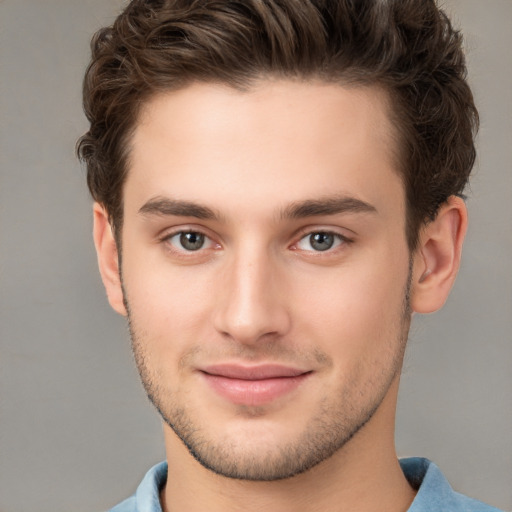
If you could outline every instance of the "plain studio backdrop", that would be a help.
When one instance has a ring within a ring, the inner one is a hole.
[[[0,276],[0,512],[101,512],[132,493],[148,467],[165,457],[159,418],[146,399],[133,364],[125,322],[109,309],[98,273],[91,235],[91,201],[86,190],[85,175],[74,156],[75,141],[87,127],[81,108],[81,81],[89,56],[89,40],[96,28],[111,23],[123,3],[119,0],[0,0],[0,223],[1,243]],[[469,194],[470,225],[462,266],[455,288],[445,308],[432,316],[414,318],[399,401],[397,443],[399,456],[421,455],[435,460],[456,489],[509,511],[512,507],[512,61],[512,0],[450,0],[444,6],[465,33],[471,82],[483,121],[478,141],[479,155]]]

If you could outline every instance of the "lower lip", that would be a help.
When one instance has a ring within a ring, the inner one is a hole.
[[[203,373],[205,380],[215,392],[237,405],[255,406],[267,404],[295,390],[309,377],[310,373],[307,373],[292,377],[282,377],[254,380],[249,380],[237,379]]]

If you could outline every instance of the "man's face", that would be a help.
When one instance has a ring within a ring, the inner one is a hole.
[[[165,420],[204,466],[229,477],[269,480],[290,476],[305,470],[336,453],[362,428],[369,429],[380,408],[392,408],[409,322],[407,295],[410,257],[405,237],[405,204],[403,187],[396,170],[393,138],[384,93],[374,88],[347,88],[330,84],[268,81],[244,93],[219,85],[196,84],[177,92],[157,96],[146,104],[134,134],[128,176],[124,190],[124,222],[122,236],[122,279],[136,359],[145,388]]]

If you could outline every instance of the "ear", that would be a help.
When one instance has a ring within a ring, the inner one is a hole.
[[[433,312],[441,308],[445,302],[453,285],[460,263],[462,247],[467,227],[467,210],[463,200],[459,197],[451,196],[441,207],[434,221],[427,224],[420,230],[418,246],[413,257],[413,279],[411,291],[411,307],[414,312],[427,313]]]
[[[123,300],[123,294],[120,275],[118,251],[117,246],[108,217],[107,213],[102,205],[95,203],[93,208],[94,222],[93,234],[101,277],[106,290],[107,296],[110,304],[115,311],[124,316],[127,315]]]

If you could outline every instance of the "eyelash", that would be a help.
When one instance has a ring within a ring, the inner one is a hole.
[[[353,240],[344,235],[343,235],[338,232],[327,229],[307,229],[300,234],[298,240],[290,248],[295,251],[299,251],[310,256],[319,257],[329,257],[353,242]],[[323,250],[315,250],[313,249],[309,250],[300,248],[298,244],[310,238],[315,235],[326,235],[335,238],[334,245]]]
[[[160,238],[160,242],[164,243],[169,251],[184,257],[191,257],[203,254],[206,249],[219,249],[221,245],[213,241],[211,237],[199,229],[190,229],[183,229],[167,233]],[[299,234],[300,238],[289,247],[292,251],[300,251],[304,253],[311,253],[320,256],[332,254],[338,248],[353,243],[353,240],[337,232],[326,229],[325,230],[319,229],[313,230],[309,229]],[[179,249],[170,242],[174,237],[186,235],[193,234],[201,236],[210,247],[201,246],[196,250],[188,250],[182,246]],[[303,241],[315,235],[320,235],[329,236],[334,238],[333,246],[329,247],[324,250],[314,250],[300,249],[299,244]]]
[[[220,247],[220,245],[214,242],[211,237],[202,231],[198,229],[183,229],[166,234],[159,240],[164,243],[169,251],[180,254],[182,256],[189,257],[204,252],[205,247],[201,246],[196,250],[188,250],[182,246],[179,248],[175,247],[171,242],[172,238],[179,236],[181,237],[190,234],[198,235],[204,238],[204,242],[209,245],[213,246],[214,249]],[[212,247],[208,247],[205,249],[212,248]]]

